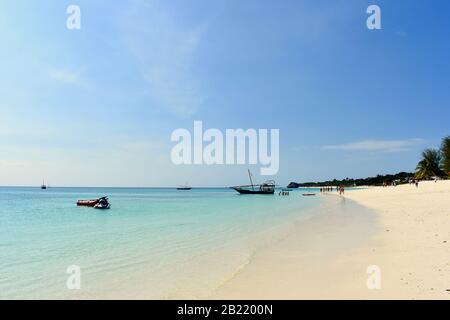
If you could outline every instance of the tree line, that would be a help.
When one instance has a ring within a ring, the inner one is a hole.
[[[400,183],[407,183],[412,179],[417,179],[421,180],[432,179],[436,177],[441,178],[449,178],[450,174],[450,136],[443,138],[439,149],[428,148],[422,152],[421,159],[417,165],[415,172],[401,172],[396,174],[378,175],[376,177],[372,177],[357,179],[352,179],[348,178],[340,180],[336,179],[327,181],[317,182],[309,182],[301,183],[291,182],[287,188],[310,187],[337,186],[343,185],[346,186],[380,186],[385,184]]]
[[[288,186],[288,188],[309,187],[339,186],[343,185],[344,186],[380,186],[386,183],[390,184],[395,181],[401,183],[407,183],[409,180],[414,178],[414,173],[406,172],[401,172],[396,174],[378,175],[374,177],[363,178],[355,179],[351,178],[347,178],[340,180],[336,179],[327,181],[319,182],[309,182],[301,183],[291,182]]]

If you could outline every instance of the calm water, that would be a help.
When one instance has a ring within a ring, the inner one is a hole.
[[[277,237],[286,224],[302,217],[321,201],[319,197],[300,197],[300,191],[293,191],[289,197],[271,196],[241,196],[228,189],[195,189],[191,191],[178,191],[171,189],[61,188],[43,190],[36,188],[0,188],[0,298],[45,298],[163,298],[204,297],[229,278],[250,259],[255,250]],[[108,194],[113,208],[107,211],[76,207],[75,200],[96,198]],[[67,266],[76,265],[81,268],[81,290],[67,290]]]

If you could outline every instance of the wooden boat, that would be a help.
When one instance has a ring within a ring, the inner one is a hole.
[[[177,186],[177,190],[187,191],[192,189],[192,187],[186,186],[179,186],[178,188]]]
[[[104,197],[100,198],[92,200],[78,200],[77,202],[77,206],[92,207],[92,208],[101,209],[110,209],[110,205],[107,197]]]
[[[275,191],[275,183],[273,180],[267,181],[262,184],[258,185],[254,185],[253,183],[252,176],[250,170],[248,170],[249,177],[250,179],[251,185],[238,186],[232,187],[231,188],[241,194],[256,194],[273,195]]]
[[[309,193],[305,194],[302,194],[302,196],[316,196],[316,194],[314,193]]]

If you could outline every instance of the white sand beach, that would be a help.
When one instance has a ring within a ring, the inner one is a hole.
[[[236,299],[450,299],[450,181],[422,182],[417,189],[413,184],[384,188],[378,187],[348,191],[343,198],[334,193],[329,195],[330,201],[323,213],[295,226],[285,238],[257,252],[249,264],[216,291],[211,298]],[[377,265],[381,272],[381,288],[368,290],[367,281],[370,276],[367,272],[367,267]]]

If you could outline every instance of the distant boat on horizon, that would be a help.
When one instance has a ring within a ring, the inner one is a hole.
[[[192,189],[192,187],[188,186],[188,183],[184,184],[186,185],[181,185],[177,187],[177,190],[184,191],[188,191]]]
[[[265,182],[259,185],[255,185],[254,186],[251,172],[248,169],[248,173],[251,184],[249,185],[230,187],[239,193],[240,194],[258,194],[273,195],[275,191],[275,181],[271,180]]]
[[[44,179],[41,186],[41,189],[45,190],[46,188],[47,190],[47,184],[46,186]]]

